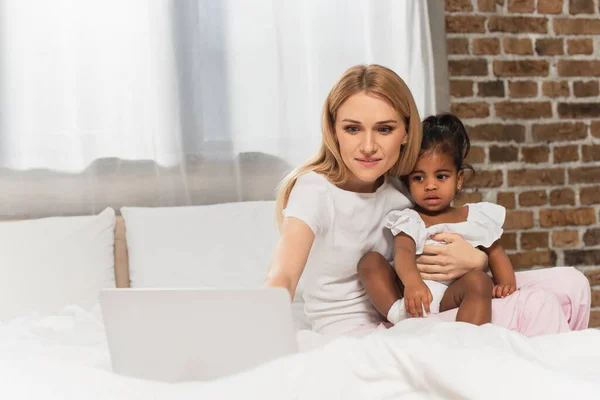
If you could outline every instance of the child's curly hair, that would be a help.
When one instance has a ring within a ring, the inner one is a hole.
[[[464,125],[457,117],[451,114],[438,114],[440,115],[430,116],[425,119],[422,124],[423,134],[420,155],[433,151],[448,154],[452,156],[457,170],[469,170],[474,173],[472,166],[464,161],[470,150],[470,141]]]

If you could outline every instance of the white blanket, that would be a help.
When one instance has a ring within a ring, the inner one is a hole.
[[[387,331],[378,331],[365,337],[343,337],[332,340],[315,349],[268,363],[245,373],[208,383],[166,384],[122,377],[110,372],[110,361],[99,310],[89,312],[70,306],[58,316],[42,318],[28,317],[0,324],[0,399],[221,399],[350,399],[509,399],[595,399],[600,398],[600,331],[594,330],[530,338],[491,325],[480,327],[459,323],[446,323],[426,319],[406,321]],[[303,340],[310,339],[311,343],[300,343],[304,346],[314,344],[315,335],[298,335]]]

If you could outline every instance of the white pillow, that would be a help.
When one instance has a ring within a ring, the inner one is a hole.
[[[33,313],[40,315],[49,315],[60,311],[64,306],[74,304],[87,308],[97,303],[100,289],[115,286],[114,271],[114,241],[115,213],[112,208],[108,208],[96,216],[59,217],[0,223],[0,319],[6,319]]]
[[[131,287],[250,288],[257,288],[263,285],[279,234],[275,222],[275,201],[255,201],[201,206],[152,208],[122,207],[121,212],[125,220]],[[300,288],[293,306],[297,326],[305,328]]]

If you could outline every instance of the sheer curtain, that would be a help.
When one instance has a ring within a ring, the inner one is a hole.
[[[181,150],[181,132],[175,47],[170,14],[174,4],[163,1],[129,0],[125,1],[113,0],[0,0],[0,105],[1,109],[0,136],[1,162],[3,166],[18,169],[43,168],[68,171],[81,171],[96,159],[107,157],[130,159],[153,159],[160,163],[173,163],[178,161]]]
[[[435,112],[433,57],[426,1],[416,0],[303,0],[51,0],[0,0],[0,167],[4,171],[50,171],[67,174],[87,174],[86,182],[91,186],[98,172],[93,166],[104,159],[135,162],[144,160],[152,163],[157,179],[162,167],[180,175],[172,185],[180,186],[186,203],[194,203],[189,194],[189,160],[230,160],[237,187],[241,185],[240,156],[262,154],[269,160],[281,160],[288,168],[302,162],[317,149],[320,139],[320,113],[325,96],[336,79],[347,67],[362,63],[378,63],[394,69],[410,86],[422,115]]]

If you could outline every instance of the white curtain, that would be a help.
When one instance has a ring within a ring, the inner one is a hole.
[[[16,169],[45,168],[70,171],[82,171],[95,159],[110,157],[129,159],[153,159],[160,163],[177,163],[181,149],[181,134],[174,41],[170,11],[175,3],[148,0],[51,0],[0,0],[0,144],[2,165]]]
[[[409,83],[422,115],[434,112],[433,64],[426,2],[419,0],[188,0],[0,0],[0,165],[14,169],[44,168],[62,171],[82,171],[98,158],[113,157],[128,160],[153,160],[162,165],[177,165],[185,153],[230,156],[243,152],[261,152],[281,157],[294,166],[314,152],[320,140],[320,108],[330,87],[347,67],[361,63],[379,63],[392,68]]]
[[[270,199],[281,176],[317,151],[320,140],[320,117],[322,104],[333,83],[347,68],[355,64],[378,63],[394,69],[410,86],[422,116],[435,112],[432,45],[426,0],[0,0],[0,195],[0,218],[94,213],[109,205],[117,209],[123,205],[159,206],[205,204],[232,201]]]

